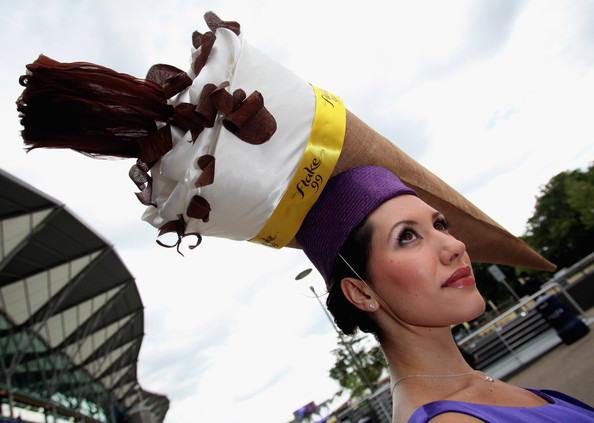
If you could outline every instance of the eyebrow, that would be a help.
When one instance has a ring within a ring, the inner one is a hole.
[[[414,220],[410,220],[406,219],[408,220],[402,220],[397,222],[392,226],[388,232],[388,244],[392,238],[392,234],[394,233],[395,228],[396,228],[402,225],[413,225],[418,224],[418,222]],[[438,211],[435,211],[432,215],[432,221],[435,221],[439,216],[443,217],[442,213]]]

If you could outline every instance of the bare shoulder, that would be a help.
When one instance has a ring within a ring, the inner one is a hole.
[[[446,413],[442,413],[432,418],[427,422],[434,423],[473,423],[480,422],[484,423],[484,421],[478,418],[465,414],[453,412]]]

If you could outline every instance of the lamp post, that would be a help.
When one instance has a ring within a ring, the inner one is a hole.
[[[374,387],[369,380],[366,375],[354,351],[351,346],[349,341],[344,337],[344,335],[336,325],[330,314],[326,308],[322,303],[313,286],[310,286],[310,289],[313,293],[318,302],[325,313],[328,319],[339,336],[340,340],[346,348],[361,377],[365,384],[369,389],[372,394],[374,391]],[[300,280],[304,278],[311,273],[312,269],[310,268],[299,273],[295,278],[295,280]]]

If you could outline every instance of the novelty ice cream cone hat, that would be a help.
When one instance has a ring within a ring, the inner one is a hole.
[[[140,190],[137,197],[147,207],[142,218],[159,230],[159,235],[169,232],[177,233],[178,241],[186,235],[223,237],[235,240],[248,240],[274,247],[299,246],[294,238],[304,219],[331,177],[351,168],[372,165],[384,167],[394,173],[426,202],[446,215],[452,223],[453,235],[464,241],[472,260],[552,270],[554,266],[487,216],[465,198],[347,110],[339,97],[309,84],[253,47],[242,37],[238,23],[221,21],[214,13],[204,15],[210,32],[193,34],[193,50],[189,72],[166,65],[153,65],[144,81],[91,63],[60,63],[43,56],[27,67],[27,74],[20,79],[25,89],[17,103],[23,126],[23,138],[29,147],[71,148],[89,155],[138,158],[129,174]]]

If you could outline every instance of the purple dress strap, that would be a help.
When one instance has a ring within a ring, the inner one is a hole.
[[[511,407],[487,405],[453,401],[435,401],[418,408],[409,419],[407,423],[423,423],[440,414],[453,412],[470,415],[489,423],[523,423],[527,422],[558,423],[594,423],[594,409],[586,404],[565,394],[556,391],[527,389],[548,401],[546,405],[535,407]]]

